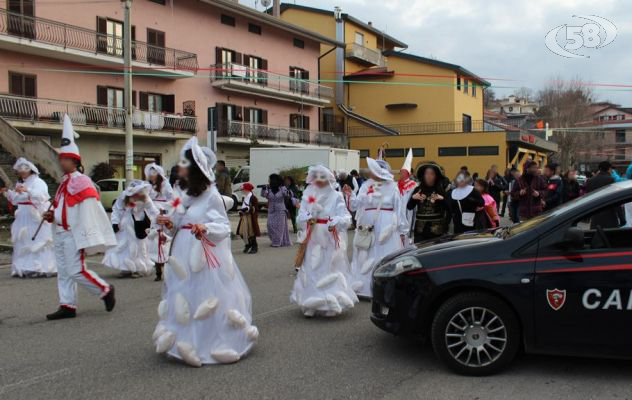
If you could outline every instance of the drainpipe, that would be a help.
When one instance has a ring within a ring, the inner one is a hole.
[[[335,94],[336,104],[339,105],[344,103],[344,85],[342,81],[344,77],[344,70],[345,48],[338,47],[336,50],[336,75]],[[343,43],[345,42],[344,33],[344,22],[342,16],[342,11],[340,7],[335,7],[334,14],[336,25],[336,40]]]

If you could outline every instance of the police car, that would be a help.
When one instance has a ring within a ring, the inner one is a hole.
[[[429,339],[438,358],[455,372],[470,375],[485,375],[497,372],[508,366],[520,349],[532,353],[623,358],[632,358],[632,228],[621,227],[625,204],[632,202],[632,180],[607,186],[523,223],[506,228],[443,238],[392,254],[380,262],[373,271],[373,293],[371,319],[380,329],[396,334],[411,333]]]

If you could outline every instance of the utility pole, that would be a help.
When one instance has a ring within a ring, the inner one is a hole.
[[[124,87],[125,123],[125,146],[126,150],[125,165],[125,172],[126,186],[130,184],[134,177],[134,173],[133,169],[134,165],[133,136],[132,113],[133,115],[132,102],[132,65],[131,10],[132,0],[121,0],[124,4],[124,32],[123,36],[124,64]]]

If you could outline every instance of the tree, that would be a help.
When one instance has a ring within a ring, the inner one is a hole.
[[[91,179],[95,182],[97,182],[100,180],[113,178],[116,172],[114,168],[110,164],[105,162],[101,162],[93,166],[92,170],[90,174]]]
[[[490,87],[488,87],[483,89],[483,97],[484,107],[487,108],[493,105],[493,104],[496,100],[496,98],[495,91]]]
[[[520,99],[524,99],[528,101],[532,101],[534,98],[534,92],[531,88],[525,87],[521,87],[521,88],[514,90],[513,95]]]
[[[553,140],[558,143],[559,149],[554,158],[560,165],[563,171],[567,170],[579,160],[584,158],[583,153],[590,148],[595,139],[593,134],[588,134],[570,130],[555,130],[555,128],[573,128],[580,122],[587,120],[590,114],[590,107],[594,99],[592,90],[583,84],[582,80],[578,78],[570,81],[564,81],[560,78],[550,80],[547,86],[538,92],[537,99],[540,107],[535,115],[547,122],[553,130]]]

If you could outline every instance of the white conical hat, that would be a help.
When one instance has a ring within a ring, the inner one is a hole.
[[[81,159],[78,147],[75,142],[75,132],[70,118],[66,113],[64,116],[64,123],[62,135],[60,152],[59,157],[72,158],[79,160]]]
[[[410,173],[412,172],[412,168],[413,154],[412,148],[410,148],[407,154],[405,161],[400,170],[406,170]]]

